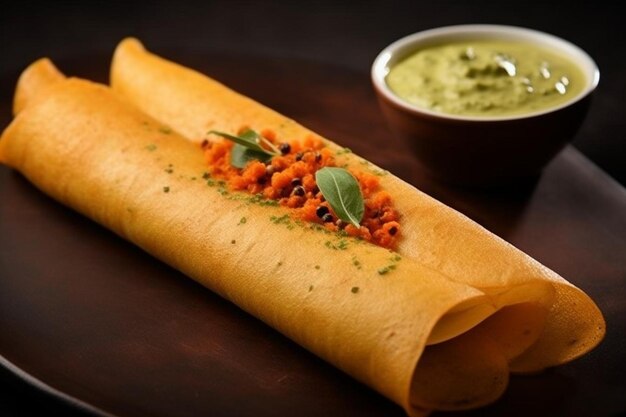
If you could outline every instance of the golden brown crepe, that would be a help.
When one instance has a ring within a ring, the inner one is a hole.
[[[136,41],[126,41],[117,51],[112,85],[126,97],[121,99],[104,86],[77,79],[66,79],[46,60],[38,61],[24,72],[16,89],[16,118],[0,138],[0,161],[18,170],[44,192],[107,227],[236,304],[336,366],[400,404],[410,415],[422,415],[431,409],[461,409],[475,407],[495,400],[505,389],[511,363],[530,363],[522,369],[535,369],[560,362],[587,351],[600,340],[604,326],[600,313],[587,297],[552,272],[452,210],[421,193],[389,174],[380,181],[392,193],[406,193],[395,203],[402,216],[404,239],[397,253],[355,240],[344,240],[344,250],[333,249],[338,238],[282,217],[289,209],[265,205],[242,194],[226,193],[217,185],[210,186],[201,178],[206,169],[201,149],[186,138],[163,128],[166,124],[190,138],[200,138],[208,126],[232,132],[243,125],[273,128],[281,135],[300,137],[308,130],[200,75],[146,53]],[[578,336],[587,346],[567,351],[561,345],[561,337],[569,331],[567,321],[582,319]],[[528,356],[536,344],[558,345],[544,355]],[[577,305],[563,314],[559,294],[568,294]],[[392,262],[397,268],[383,276],[376,271]],[[151,117],[129,104],[131,100]],[[353,259],[360,260],[361,269],[355,267]],[[357,156],[346,157],[353,164]]]
[[[556,299],[551,309],[543,334],[533,346],[511,361],[511,370],[519,372],[536,372],[546,367],[565,363],[593,349],[603,338],[605,327],[601,312],[587,295],[555,273],[459,213],[431,198],[393,175],[381,177],[381,184],[398,196],[395,203],[399,211],[403,214],[402,225],[405,237],[398,247],[398,252],[442,273],[452,280],[469,284],[489,294],[497,294],[503,289],[539,279],[550,282],[556,290]],[[138,40],[130,38],[121,42],[116,51],[111,70],[111,85],[114,90],[124,96],[153,117],[167,123],[190,140],[201,141],[209,129],[235,131],[242,126],[273,129],[286,138],[301,138],[312,132],[297,123],[201,74],[147,52]],[[345,155],[346,162],[361,168],[362,159],[355,155]]]

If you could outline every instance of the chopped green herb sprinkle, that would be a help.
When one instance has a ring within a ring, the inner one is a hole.
[[[169,193],[170,189],[170,187],[168,186],[164,186],[163,188],[163,192],[168,193]]]
[[[311,292],[314,288],[313,284],[312,286],[311,284],[309,287],[309,292]]]
[[[151,152],[156,150],[157,149],[157,145],[153,144],[150,144],[146,146],[145,149]]]
[[[232,239],[234,240],[231,240],[231,244],[236,244],[236,240]]]
[[[337,243],[336,244],[331,241],[327,241],[324,243],[327,248],[337,250],[345,250],[348,248],[349,244],[347,240],[343,239],[339,239]]]
[[[190,178],[192,179],[191,180],[195,181],[195,180],[198,178],[194,176]]]
[[[351,292],[355,294],[359,292],[359,287],[352,287]]]
[[[390,272],[390,268],[388,266],[380,268],[378,271],[377,271],[379,275],[384,275]]]
[[[276,216],[274,215],[270,216],[270,221],[271,221],[275,224],[284,224],[289,225],[290,223],[290,219],[288,214],[285,214],[281,216]]]
[[[246,201],[253,204],[257,204],[263,206],[278,206],[279,202],[276,200],[265,199],[262,194],[257,194],[251,197],[245,197]]]
[[[166,126],[162,126],[157,130],[162,133],[168,135],[172,133],[172,129]]]
[[[164,171],[169,174],[171,174],[175,171],[170,167],[169,167],[164,170]]]
[[[320,265],[315,265],[315,269],[319,270],[320,269]]]
[[[238,225],[245,224],[246,224],[247,220],[247,218],[246,217],[242,217],[239,222]]]
[[[210,174],[208,172],[204,172],[202,175],[202,178],[206,180],[208,180],[210,178]]]
[[[336,152],[337,155],[340,155],[352,153],[352,150],[350,148],[346,147],[344,147],[344,148]]]
[[[282,260],[281,262],[280,260],[277,264],[278,267],[282,266],[283,264]]]

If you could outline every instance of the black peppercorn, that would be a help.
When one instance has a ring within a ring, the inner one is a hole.
[[[293,195],[298,196],[304,196],[305,194],[305,189],[301,186],[295,186],[292,192]]]
[[[388,233],[392,236],[393,236],[398,232],[398,228],[395,226],[391,226],[393,227],[389,228]]]
[[[335,223],[337,227],[341,229],[345,228],[346,224],[347,223],[340,219],[338,219]]]
[[[326,213],[322,218],[322,221],[326,223],[333,222],[333,217],[330,213]]]
[[[288,154],[291,150],[291,148],[289,144],[287,143],[281,143],[279,146],[279,151],[284,155]]]
[[[270,177],[272,176],[275,170],[273,166],[271,165],[267,165],[265,169],[266,173],[267,176]]]
[[[295,187],[297,186],[301,186],[302,184],[302,179],[298,177],[296,177],[291,180],[291,185]]]
[[[329,213],[329,211],[328,207],[324,206],[318,206],[316,210],[316,214],[319,218],[323,218],[324,216],[325,215]]]
[[[301,161],[303,157],[303,153],[302,152],[298,152],[295,157],[296,162],[297,161]]]
[[[322,159],[322,157],[321,153],[317,152],[315,154],[315,161],[319,163]]]

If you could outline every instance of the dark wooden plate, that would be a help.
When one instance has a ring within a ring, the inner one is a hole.
[[[3,167],[0,171],[0,363],[33,384],[97,414],[123,417],[143,415],[158,416],[404,416],[402,409],[316,357],[241,310],[104,229],[46,197],[17,174]],[[459,416],[554,416],[613,416],[625,410],[626,368],[624,361],[626,258],[626,191],[572,147],[561,153],[538,181],[508,189],[478,192],[449,188],[426,179],[408,148],[388,131],[376,105],[367,74],[312,62],[188,55],[179,52],[170,55],[213,76],[365,156],[469,216],[563,275],[591,295],[606,315],[609,335],[598,349],[578,361],[535,376],[513,377],[505,396],[491,407],[471,412],[448,414]],[[68,73],[104,81],[109,57],[104,55],[60,63]],[[2,80],[2,119],[9,121],[9,95],[16,78]]]

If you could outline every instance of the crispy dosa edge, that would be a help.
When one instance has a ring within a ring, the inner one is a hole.
[[[52,63],[49,58],[41,58],[30,65],[22,72],[19,78],[17,86],[15,91],[13,105],[13,116],[17,115],[27,105],[30,100],[45,95],[45,91],[57,82],[65,79],[65,77]]]
[[[108,177],[115,164],[108,153],[100,151],[99,147],[109,147],[108,152],[122,152],[117,155],[126,159],[130,144],[128,140],[119,140],[119,130],[128,129],[132,123],[131,143],[146,135],[146,129],[158,130],[159,125],[115,98],[102,86],[71,78],[65,82],[46,90],[46,99],[28,101],[33,109],[21,115],[4,133],[0,143],[6,147],[9,163],[20,170],[34,183],[54,197],[138,244],[148,251],[167,261],[264,320],[328,360],[402,404],[412,415],[422,415],[426,407],[437,406],[443,395],[438,391],[431,393],[425,390],[411,399],[412,407],[405,392],[410,382],[397,374],[407,374],[407,347],[397,341],[403,339],[393,326],[384,329],[384,352],[397,360],[389,361],[390,369],[376,370],[364,376],[361,364],[350,364],[352,357],[360,355],[350,348],[348,357],[334,359],[335,343],[321,352],[313,346],[318,335],[313,331],[304,336],[297,334],[300,326],[296,325],[295,335],[267,317],[265,312],[246,305],[246,301],[191,271],[171,257],[170,249],[160,253],[163,248],[152,248],[133,234],[140,232],[127,223],[132,211],[107,208],[107,202],[91,203],[87,196],[110,194],[112,200],[119,196],[114,191],[124,187],[123,178]],[[433,374],[421,379],[427,381],[436,376],[446,388],[444,398],[456,407],[465,408],[496,400],[505,386],[507,377],[506,361],[492,361],[495,356],[481,348],[488,342],[483,338],[461,336],[450,343],[441,343],[425,358],[455,357],[469,348],[479,360],[472,367],[463,361],[449,362],[450,377],[437,375],[440,369],[429,367],[433,360],[426,361],[419,375]],[[468,313],[469,320],[458,320],[456,324],[471,328],[499,307],[483,304],[488,299],[470,288],[464,288],[470,294],[464,300],[458,300],[449,310],[460,317]],[[434,322],[421,328],[421,336],[409,338],[408,363],[415,366],[428,335],[427,329],[434,327]],[[190,156],[187,139],[159,137],[159,148],[171,146],[186,154],[176,165],[183,165]],[[83,166],[82,160],[89,154],[97,155],[87,158],[95,173],[68,172]],[[423,281],[431,271],[416,264]],[[110,147],[106,137],[113,137],[122,147]],[[135,183],[138,178],[132,178],[130,186],[142,191],[146,188]],[[450,285],[445,278],[438,275],[438,285]],[[365,310],[376,310],[373,303],[367,301]],[[376,357],[368,354],[365,359],[376,362]],[[386,291],[393,282],[384,284],[382,289]],[[75,184],[82,173],[86,179],[77,181],[83,185]],[[413,301],[405,301],[410,307],[419,297],[415,297]],[[477,307],[481,307],[482,313],[474,315]],[[310,323],[311,316],[308,310],[306,323]],[[461,391],[453,389],[455,385],[464,387]],[[499,316],[508,309],[503,308],[494,318]],[[490,323],[489,318],[477,330]],[[98,164],[99,159],[103,161],[104,167]],[[408,287],[414,287],[418,282],[414,282]],[[83,118],[83,124],[75,120]],[[150,136],[151,142],[158,139]],[[55,173],[55,158],[58,165]]]
[[[13,115],[15,116],[25,108],[27,104],[35,100],[45,98],[46,91],[54,84],[65,79],[65,77],[48,58],[41,58],[31,64],[21,73],[15,90],[13,102]],[[3,146],[5,141],[0,140],[0,163],[10,164],[4,155]]]
[[[516,372],[533,372],[570,361],[593,349],[602,339],[605,333],[605,322],[599,309],[586,294],[550,270],[464,216],[425,195],[406,183],[392,176],[381,177],[381,183],[396,195],[414,195],[412,199],[396,199],[397,207],[403,214],[403,235],[407,236],[398,248],[398,252],[439,270],[452,279],[467,283],[495,296],[511,285],[519,285],[531,279],[552,283],[556,292],[556,300],[552,304],[544,331],[535,344],[512,362],[511,369]],[[285,117],[199,73],[149,53],[138,40],[129,37],[120,43],[115,52],[111,69],[111,84],[113,89],[126,97],[155,118],[165,121],[191,140],[200,141],[208,129],[235,131],[243,125],[251,125],[258,128],[273,128],[283,137],[301,137],[313,133]],[[361,162],[360,158],[348,154],[345,158],[348,162]],[[329,146],[337,146],[328,140]]]

